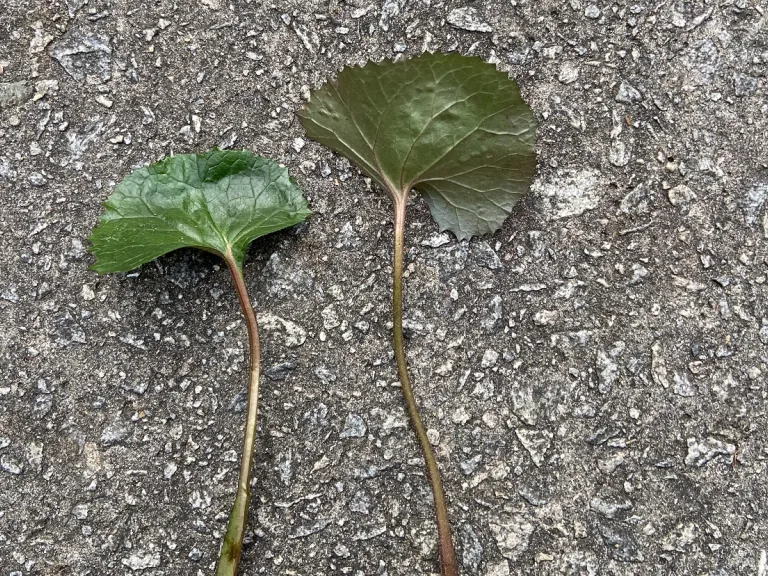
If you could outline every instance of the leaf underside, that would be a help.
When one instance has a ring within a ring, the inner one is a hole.
[[[128,271],[176,249],[186,247],[195,247],[225,256],[229,250],[240,268],[249,243],[259,237],[301,222],[311,213],[300,190],[285,168],[272,161],[245,151],[212,150],[203,154],[185,154],[172,156],[154,164],[135,170],[120,183],[104,204],[105,209],[89,240],[96,260],[91,269],[101,273]]]
[[[504,73],[479,58],[456,54],[426,53],[409,60],[394,62],[388,60],[342,69],[337,79],[312,92],[310,101],[299,114],[301,122],[310,137],[351,159],[369,176],[393,196],[405,196],[412,187],[424,196],[441,231],[450,229],[460,240],[498,230],[515,204],[527,191],[536,168],[535,143],[536,121],[529,107],[522,99],[517,84]]]

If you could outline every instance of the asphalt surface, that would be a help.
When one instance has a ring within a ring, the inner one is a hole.
[[[311,89],[345,65],[440,50],[480,55],[517,79],[539,122],[539,169],[531,191],[498,234],[465,243],[438,232],[423,201],[415,196],[409,209],[406,296],[408,352],[417,394],[442,467],[464,575],[768,575],[768,120],[768,5],[757,0],[638,2],[532,1],[253,1],[3,0],[0,23],[0,575],[211,575],[235,487],[246,381],[245,329],[225,266],[209,254],[181,250],[129,274],[100,277],[90,271],[86,239],[111,188],[134,168],[173,153],[202,151],[214,146],[248,149],[286,164],[304,190],[315,213],[308,223],[253,244],[244,273],[262,324],[264,376],[251,517],[241,574],[388,576],[427,574],[436,570],[431,496],[401,402],[390,344],[391,206],[348,162],[306,139],[295,115]]]

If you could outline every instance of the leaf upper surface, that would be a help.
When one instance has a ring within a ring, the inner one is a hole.
[[[479,58],[456,54],[426,53],[418,57],[398,62],[386,61],[342,69],[337,78],[312,93],[310,101],[298,115],[309,136],[354,161],[369,176],[392,195],[405,195],[412,187],[423,194],[441,230],[450,230],[460,239],[495,231],[500,227],[516,203],[527,191],[536,167],[535,147],[536,121],[529,107],[522,99],[517,84],[504,73]]]
[[[129,271],[162,255],[182,247],[194,247],[225,255],[229,249],[240,267],[249,243],[256,238],[301,222],[311,213],[300,190],[285,168],[272,161],[244,151],[213,150],[203,154],[185,154],[172,156],[154,164],[136,170],[119,183],[104,205],[105,209],[89,240],[97,260],[91,268],[100,273]]]

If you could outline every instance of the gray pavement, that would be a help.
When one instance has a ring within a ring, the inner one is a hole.
[[[761,0],[624,2],[364,0],[253,1],[3,0],[0,20],[0,575],[210,575],[235,488],[246,382],[245,328],[225,267],[209,254],[181,250],[130,274],[99,277],[88,270],[87,238],[108,193],[133,168],[171,154],[229,146],[268,155],[289,166],[316,212],[308,224],[253,244],[244,272],[262,323],[264,377],[251,522],[241,574],[387,576],[425,575],[436,570],[431,495],[402,405],[389,341],[391,222],[390,204],[349,163],[306,139],[294,115],[309,91],[344,65],[441,49],[483,56],[516,78],[539,120],[539,168],[532,191],[496,235],[463,243],[438,232],[423,201],[414,197],[409,215],[406,302],[408,353],[418,395],[442,467],[464,575],[768,575],[768,135],[768,6]]]

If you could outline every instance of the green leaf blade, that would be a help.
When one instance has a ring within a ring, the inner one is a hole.
[[[179,248],[192,247],[210,251],[224,256],[229,250],[241,267],[249,243],[259,237],[299,223],[311,213],[301,191],[285,169],[274,162],[254,155],[246,151],[227,151],[213,150],[203,154],[184,154],[170,157],[149,166],[135,170],[120,183],[105,203],[105,209],[89,240],[96,260],[91,269],[101,273],[128,271]]]
[[[412,187],[423,194],[441,230],[450,230],[460,239],[496,231],[527,190],[536,168],[535,144],[536,120],[514,81],[491,65],[478,58],[454,54],[426,53],[407,61],[370,63],[361,68],[345,68],[335,81],[312,93],[311,100],[298,115],[310,137],[346,156],[391,194],[404,196]]]

